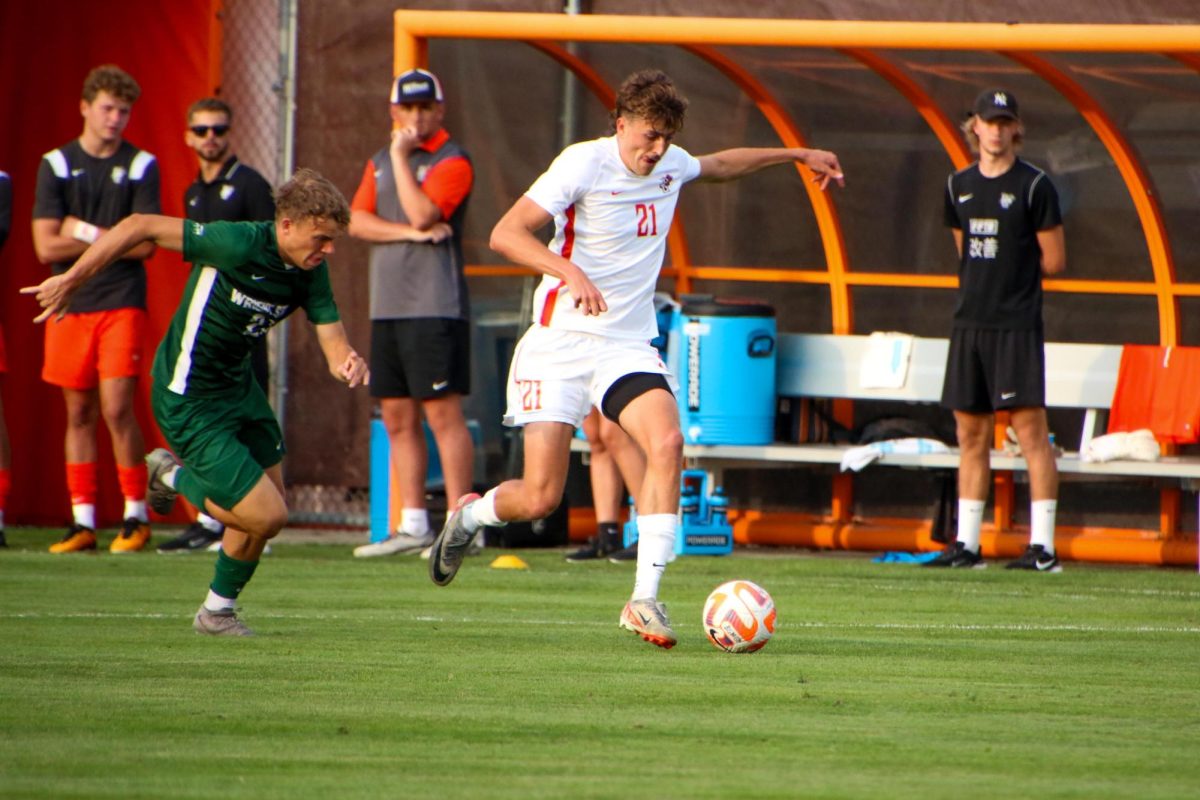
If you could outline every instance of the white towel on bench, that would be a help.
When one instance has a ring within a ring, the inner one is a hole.
[[[1087,442],[1080,453],[1080,460],[1086,462],[1105,462],[1119,460],[1156,461],[1160,455],[1160,448],[1152,431],[1148,429],[1141,429],[1131,432],[1118,432],[1096,437]]]
[[[874,461],[889,453],[910,454],[947,453],[950,449],[943,443],[934,439],[915,437],[886,440],[848,449],[843,455],[840,467],[841,471],[860,471]]]
[[[863,389],[899,389],[904,387],[907,381],[914,337],[908,334],[891,332],[872,332],[868,338],[867,349],[860,366],[859,383]]]

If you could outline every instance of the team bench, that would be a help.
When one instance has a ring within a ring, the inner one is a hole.
[[[913,337],[906,382],[899,388],[865,388],[860,381],[861,366],[868,353],[870,337],[862,335],[779,334],[777,346],[777,394],[782,397],[934,404],[940,401],[948,339]],[[1197,563],[1197,542],[1179,532],[1180,490],[1200,487],[1200,457],[1166,456],[1155,462],[1132,461],[1084,462],[1075,448],[1060,455],[1056,461],[1064,480],[1144,479],[1162,488],[1159,531],[1098,528],[1059,529],[1059,553],[1069,558],[1106,561],[1135,561],[1151,563]],[[746,509],[734,514],[736,539],[740,542],[859,549],[929,549],[940,546],[930,540],[930,520],[862,520],[854,514],[851,475],[835,474],[829,515],[818,517],[800,514],[768,514]],[[1099,424],[1112,403],[1122,352],[1121,345],[1046,343],[1046,399],[1047,407],[1084,410],[1078,448],[1100,433]],[[712,485],[722,485],[724,469],[809,465],[836,471],[851,444],[779,443],[764,445],[684,445],[686,466],[709,471]],[[989,457],[997,481],[993,497],[996,521],[984,531],[984,555],[1015,555],[1024,547],[1028,533],[1012,531],[1013,476],[1026,471],[1025,458],[996,448]],[[952,470],[960,463],[956,447],[945,453],[884,454],[861,474],[868,475],[882,467]],[[574,448],[585,452],[588,443],[577,440]]]
[[[860,382],[861,365],[867,354],[870,337],[859,335],[805,334],[781,334],[778,339],[777,372],[777,395],[786,397],[936,403],[940,402],[948,339],[913,337],[907,381],[898,389],[863,388]],[[1046,343],[1046,403],[1049,408],[1085,409],[1079,447],[1083,447],[1097,434],[1102,412],[1109,410],[1115,389],[1122,350],[1121,345]],[[704,462],[707,468],[716,469],[772,462],[840,464],[849,445],[823,444],[774,444],[761,446],[691,445],[685,447],[685,458]],[[1129,476],[1180,480],[1189,489],[1192,481],[1200,480],[1200,459],[1170,456],[1154,462],[1122,461],[1095,463],[1081,461],[1078,451],[1065,452],[1057,459],[1060,473]],[[953,448],[950,453],[884,454],[875,464],[901,467],[954,469],[958,467],[959,455]],[[999,471],[1025,471],[1025,458],[995,449],[991,454],[991,469]]]

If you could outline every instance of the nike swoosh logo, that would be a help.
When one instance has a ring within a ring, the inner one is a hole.
[[[86,171],[82,168],[71,169],[71,176],[77,176],[82,174]]]
[[[620,195],[624,193],[623,191],[612,191],[610,192],[611,196],[616,196]]]
[[[665,568],[666,564],[653,563],[652,566],[658,568]]]
[[[958,196],[958,202],[963,203],[973,198],[973,193],[963,194]]]
[[[1001,393],[1000,397],[1002,400],[1006,400],[1011,399],[1015,397],[1017,393],[1015,392],[1004,392],[1006,393]]]
[[[265,279],[265,276],[261,275],[251,275],[251,279],[255,281],[260,281]]]
[[[649,618],[640,612],[635,612],[637,616],[640,620],[642,625],[646,625],[650,622]]]
[[[1053,560],[1044,562],[1038,561],[1035,562],[1036,569],[1040,571],[1045,571],[1049,570],[1053,568]]]
[[[432,384],[432,389],[435,391],[440,391],[445,388],[449,385],[449,381],[440,381]]]

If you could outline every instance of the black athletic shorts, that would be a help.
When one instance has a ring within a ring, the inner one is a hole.
[[[440,318],[407,318],[372,321],[372,327],[369,364],[371,373],[369,388],[372,397],[430,399],[453,394],[465,395],[470,393],[470,328],[467,320]]]
[[[1002,409],[1045,406],[1045,375],[1044,332],[1038,330],[955,329],[951,336],[943,388],[942,405],[949,409],[974,413],[987,413]]]

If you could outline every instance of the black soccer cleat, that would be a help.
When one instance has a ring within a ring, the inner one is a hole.
[[[983,569],[987,566],[979,552],[970,550],[962,542],[956,541],[941,552],[936,558],[922,565],[928,567],[942,567]]]
[[[1042,544],[1036,545],[1030,544],[1019,558],[1007,564],[1005,569],[1016,569],[1043,572],[1058,573],[1062,571],[1062,565],[1054,553],[1047,552]]]
[[[193,522],[177,537],[158,546],[157,552],[163,554],[187,553],[207,550],[213,543],[221,541],[223,533],[213,531],[198,522]]]

